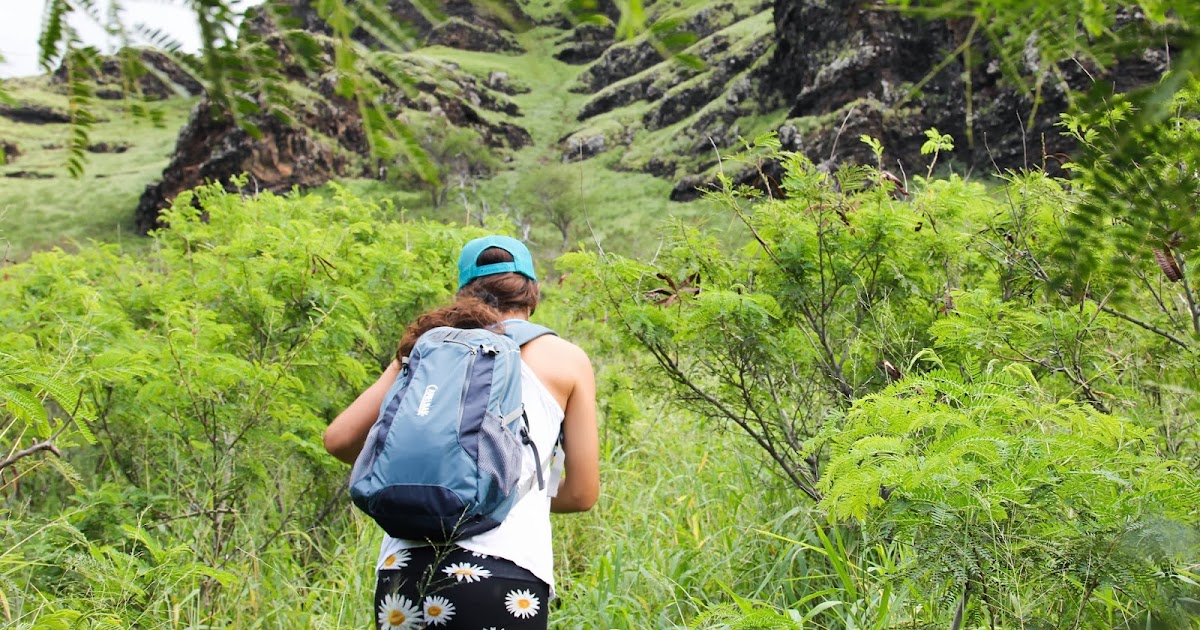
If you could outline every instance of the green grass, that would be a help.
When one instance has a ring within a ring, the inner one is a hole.
[[[69,124],[34,125],[18,123],[0,116],[0,140],[17,143],[21,153],[0,166],[0,254],[7,248],[9,259],[23,259],[33,250],[91,240],[112,241],[136,238],[133,228],[133,211],[145,186],[157,179],[168,162],[177,136],[195,100],[190,99],[174,99],[155,104],[165,113],[163,125],[157,128],[149,120],[136,119],[122,110],[122,103],[96,100],[94,108],[100,120],[93,128],[90,139],[92,144],[129,145],[124,153],[89,153],[85,173],[78,179],[71,177],[66,168]],[[45,105],[65,112],[67,97],[55,91],[45,78],[12,80],[6,87],[22,103]],[[18,172],[34,173],[47,177],[43,179],[5,177]]]

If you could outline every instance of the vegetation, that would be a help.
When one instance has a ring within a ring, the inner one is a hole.
[[[829,173],[764,134],[721,165],[782,163],[782,196],[737,186],[725,177],[707,202],[659,228],[667,183],[594,163],[567,165],[541,150],[516,152],[507,167],[469,150],[478,139],[416,119],[393,156],[417,156],[397,177],[408,189],[384,194],[362,182],[282,196],[212,185],[181,195],[149,241],[81,244],[75,251],[39,251],[0,270],[0,619],[12,628],[363,627],[370,623],[376,529],[348,505],[344,469],[320,449],[325,424],[386,364],[405,321],[452,294],[453,257],[463,242],[486,231],[524,232],[557,256],[537,318],[581,343],[595,359],[600,389],[603,497],[594,512],[555,519],[559,598],[551,611],[556,628],[1190,628],[1200,619],[1200,313],[1195,222],[1199,89],[1189,57],[1148,93],[1080,103],[1062,124],[1085,148],[1066,179],[1015,171],[984,183],[942,171],[955,139],[928,129],[926,174],[902,183],[876,167],[847,165]],[[1189,3],[1068,4],[1062,13],[1039,13],[1042,3],[991,0],[928,5],[972,17],[1002,52],[1016,42],[1053,62],[1083,47],[1082,62],[1105,63],[1108,47],[1139,40],[1119,27],[1118,9],[1141,7],[1154,35],[1191,38],[1196,9]],[[222,55],[254,54],[259,41],[241,47],[206,34],[209,91],[232,105],[273,79],[222,75]],[[536,139],[560,138],[583,97],[563,92],[559,101],[516,94]],[[68,164],[104,131],[87,120],[103,110],[84,91],[53,95],[86,131],[63,144]],[[513,79],[527,85],[566,85],[571,70],[536,54],[512,62]],[[370,83],[349,46],[336,57],[348,91],[370,101]],[[619,32],[657,38],[640,2],[623,3]],[[339,37],[363,22],[339,2],[320,4]],[[474,70],[488,67],[484,54],[434,49],[426,53]],[[197,11],[211,30],[230,18],[224,2]],[[70,60],[61,35],[49,31],[44,48]],[[50,29],[75,6],[52,2]],[[9,168],[56,156],[23,154]],[[537,31],[519,35],[539,55]],[[1028,38],[1035,22],[1055,38]],[[87,166],[105,174],[107,154]],[[878,156],[887,148],[864,136]]]
[[[889,573],[872,581],[884,598],[851,615],[828,607],[829,623],[851,625],[1126,627],[1149,621],[1184,628],[1195,609],[1200,428],[1189,413],[1196,349],[1189,308],[1192,286],[1149,254],[1124,261],[1143,285],[1129,287],[1124,273],[1089,277],[1089,292],[1076,297],[1053,280],[1068,273],[1053,261],[1086,188],[1033,173],[1011,175],[998,195],[959,178],[913,180],[906,199],[882,173],[867,167],[846,167],[827,175],[801,156],[784,153],[786,199],[761,199],[758,191],[727,186],[715,196],[748,227],[754,242],[736,251],[694,229],[679,225],[654,261],[593,252],[567,255],[562,262],[590,298],[579,308],[614,322],[624,338],[653,359],[647,383],[717,429],[735,427],[748,437],[779,476],[837,523],[851,523],[867,545],[877,546]],[[779,146],[768,136],[749,148],[746,160]],[[921,605],[900,609],[901,592]],[[931,144],[949,142],[931,131]]]
[[[573,333],[596,355],[602,389],[606,494],[596,513],[557,521],[562,598],[554,618],[570,627],[822,627],[931,625],[1185,627],[1195,610],[1200,536],[1197,425],[1188,412],[1194,362],[1187,320],[1159,308],[1184,292],[1149,256],[1141,268],[1151,286],[1129,294],[1119,310],[1090,296],[1076,302],[1033,271],[1055,247],[1055,228],[1070,219],[1072,193],[1042,175],[1014,175],[999,195],[957,178],[913,181],[905,201],[873,170],[857,166],[827,176],[798,156],[787,156],[787,200],[764,200],[728,187],[718,197],[755,237],[737,252],[681,224],[653,261],[596,252],[573,254],[561,261],[569,287],[549,289],[545,320]],[[349,196],[246,197],[211,187],[180,199],[148,252],[134,254],[110,245],[41,254],[8,269],[3,291],[6,407],[5,522],[13,541],[4,549],[4,599],[15,628],[83,620],[123,628],[151,618],[170,625],[362,625],[368,617],[373,529],[346,506],[339,469],[318,447],[323,424],[384,364],[404,320],[449,295],[452,252],[476,231],[421,222],[388,222],[392,212]]]
[[[558,141],[579,126],[574,114],[588,97],[564,90],[582,69],[554,59],[561,30],[538,26],[516,34],[526,53],[518,55],[459,50],[438,46],[392,49],[370,55],[355,43],[355,67],[367,74],[376,73],[408,91],[413,81],[437,84],[453,92],[459,80],[473,78],[483,86],[498,67],[504,69],[516,94],[489,94],[516,105],[520,115],[501,115],[479,107],[478,114],[527,129],[534,142],[518,151],[481,147],[476,132],[418,110],[403,110],[401,118],[410,127],[402,139],[380,140],[378,166],[386,167],[384,179],[346,179],[338,182],[364,198],[391,204],[406,216],[482,225],[516,224],[549,259],[585,240],[630,253],[655,247],[657,226],[668,216],[699,218],[711,215],[712,206],[705,203],[682,205],[668,201],[671,182],[615,164],[554,166],[563,160]],[[0,167],[0,174],[31,170],[37,175],[8,180],[0,197],[0,242],[9,247],[9,259],[22,260],[34,250],[91,239],[135,243],[141,240],[128,230],[137,196],[166,164],[172,138],[194,102],[187,100],[140,102],[133,94],[128,101],[92,100],[90,108],[97,120],[87,131],[91,144],[136,138],[123,154],[85,153],[78,179],[64,168],[70,158],[66,138],[73,128],[68,124],[34,126],[0,119],[0,140],[15,139],[33,152]],[[543,201],[530,193],[533,182],[548,168],[570,181],[561,196],[575,216],[564,235],[562,227],[551,223]],[[33,77],[8,82],[23,102],[49,105],[63,113],[71,106],[64,87]],[[307,86],[288,85],[286,115],[293,116],[303,108],[320,111],[312,105],[321,96]],[[163,114],[162,127],[130,112],[142,104]],[[365,172],[380,172],[355,155],[349,158]],[[335,45],[329,38],[305,39],[310,44]],[[77,210],[85,205],[96,210],[81,218]],[[421,163],[416,167],[411,152],[421,153]],[[324,196],[334,196],[331,188],[318,191]],[[63,138],[48,144],[50,134]],[[335,75],[343,70],[324,68]]]

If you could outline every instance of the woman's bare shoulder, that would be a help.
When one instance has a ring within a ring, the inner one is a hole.
[[[554,395],[558,403],[565,409],[568,399],[577,387],[591,388],[595,380],[592,365],[585,351],[573,343],[554,335],[546,335],[527,343],[522,349],[522,358],[544,384]]]
[[[577,345],[557,335],[545,335],[530,342],[526,346],[528,350],[540,357],[552,358],[557,361],[562,361],[581,366],[590,366],[590,359],[584,350]]]

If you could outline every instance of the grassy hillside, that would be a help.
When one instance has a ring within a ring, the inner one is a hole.
[[[491,178],[451,191],[444,207],[433,208],[425,193],[372,180],[346,180],[339,182],[359,194],[374,199],[387,199],[410,216],[423,216],[451,222],[480,224],[480,209],[485,203],[490,209],[486,225],[531,223],[530,239],[547,261],[583,242],[612,251],[636,255],[653,254],[658,242],[658,227],[669,221],[706,222],[715,233],[730,229],[728,218],[707,201],[684,204],[669,201],[673,180],[656,177],[631,167],[625,155],[643,156],[683,149],[680,143],[671,141],[671,129],[644,135],[632,121],[645,109],[644,103],[616,109],[606,120],[612,120],[613,135],[622,135],[628,123],[628,133],[638,133],[634,148],[617,147],[587,160],[566,160],[564,141],[592,124],[578,121],[579,111],[592,96],[569,90],[588,65],[571,65],[555,59],[563,31],[542,26],[517,35],[526,53],[518,55],[468,51],[436,46],[410,53],[453,65],[482,79],[497,71],[508,73],[510,82],[525,89],[511,97],[521,111],[512,121],[530,131],[534,143],[503,157],[503,166]],[[529,189],[549,179],[557,185],[557,196],[577,211],[564,248],[559,231],[542,216],[542,200]]]
[[[66,169],[70,126],[65,123],[37,124],[18,122],[0,115],[0,141],[16,145],[19,154],[6,156],[6,163],[0,166],[0,242],[8,246],[10,258],[22,259],[32,250],[86,240],[116,241],[131,238],[134,207],[144,187],[160,174],[174,147],[175,138],[195,100],[180,98],[157,103],[165,116],[161,125],[128,115],[122,102],[97,100],[93,109],[99,120],[90,136],[93,151],[89,151],[86,170],[80,178],[73,178]],[[69,108],[63,88],[53,84],[45,77],[14,79],[5,84],[19,105],[41,106],[65,115]]]

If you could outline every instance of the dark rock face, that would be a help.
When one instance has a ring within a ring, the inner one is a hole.
[[[94,153],[123,153],[127,151],[131,145],[127,143],[114,142],[114,143],[101,142],[99,143],[91,144],[85,149],[89,152]]]
[[[823,2],[775,1],[776,48],[768,84],[763,89],[764,99],[780,99],[790,107],[789,119],[811,123],[795,124],[788,148],[802,151],[813,161],[874,163],[874,155],[857,138],[865,133],[881,140],[885,147],[885,168],[899,166],[910,173],[923,168],[930,158],[920,154],[924,130],[934,127],[954,137],[956,146],[951,156],[968,167],[990,172],[1008,168],[1045,167],[1055,171],[1059,163],[1045,157],[1071,152],[1072,146],[1054,125],[1067,106],[1067,96],[1059,80],[1046,80],[1034,118],[1034,103],[1004,82],[996,61],[965,69],[959,56],[922,84],[919,91],[914,89],[967,38],[969,22],[931,21],[903,16],[877,0],[827,0]],[[1164,52],[1148,51],[1140,58],[1123,61],[1107,75],[1120,91],[1157,81],[1167,66]],[[1087,72],[1073,63],[1060,68],[1071,90],[1085,90],[1092,86]],[[1039,71],[1030,60],[1024,70],[1034,75]],[[993,56],[976,52],[974,59],[987,59]]]
[[[492,71],[485,83],[486,87],[492,90],[508,95],[524,94],[532,91],[526,86],[512,83],[508,73],[503,71]],[[503,110],[509,113],[516,113],[515,109],[515,104],[509,103]],[[509,105],[513,111],[509,112]]]
[[[178,193],[209,181],[227,181],[233,174],[248,173],[255,188],[282,191],[295,186],[313,186],[323,184],[334,174],[346,174],[347,159],[300,127],[285,125],[269,115],[257,121],[261,137],[255,139],[246,131],[220,116],[205,102],[196,107],[178,139],[174,157],[164,172],[163,179],[148,186],[142,196],[135,214],[138,229],[145,232],[158,227],[159,212]],[[334,125],[344,125],[339,118],[329,121]]]
[[[63,124],[71,122],[68,114],[46,106],[29,104],[20,104],[12,105],[0,104],[0,115],[15,122],[29,124]]]
[[[573,91],[591,91],[592,97],[584,104],[576,118],[585,125],[559,142],[563,161],[583,160],[598,152],[624,146],[634,149],[632,156],[628,151],[612,166],[619,169],[638,170],[670,179],[709,168],[716,160],[715,148],[723,151],[734,145],[743,131],[738,120],[770,110],[772,106],[758,96],[758,86],[766,84],[773,42],[770,1],[755,3],[719,3],[685,14],[680,23],[697,38],[684,53],[704,63],[696,65],[663,55],[659,49],[641,39],[616,44],[579,76]],[[640,137],[645,146],[632,146]]]
[[[645,39],[616,43],[606,50],[579,77],[572,91],[583,93],[595,93],[615,83],[638,74],[665,61],[663,52]],[[693,34],[697,40],[704,40],[728,24],[753,14],[769,8],[769,0],[760,0],[749,7],[749,13],[744,13],[742,7],[733,3],[721,3],[706,7],[690,15],[679,24],[678,31]]]
[[[729,80],[748,68],[766,52],[771,43],[768,39],[758,40],[733,52],[728,52],[734,43],[727,35],[711,34],[696,44],[693,53],[709,65],[702,70],[664,59],[658,51],[654,51],[661,70],[653,73],[643,72],[600,88],[579,112],[578,119],[583,120],[640,101],[659,101],[658,106],[646,115],[645,120],[648,128],[654,129],[669,125],[698,110],[723,93]],[[631,52],[627,52],[613,55],[618,58]],[[637,45],[629,50],[642,49]]]
[[[52,174],[30,171],[19,170],[5,173],[4,177],[8,178],[23,179],[51,179],[55,177]]]
[[[919,153],[923,130],[933,127],[956,138],[955,156],[972,164],[988,157],[983,146],[968,147],[967,90],[960,61],[956,59],[931,78],[913,95],[914,89],[966,36],[965,25],[917,20],[886,9],[876,0],[831,0],[823,4],[777,1],[775,17],[778,42],[772,70],[772,89],[790,104],[790,118],[828,116],[824,124],[797,135],[796,146],[814,160],[874,162],[868,146],[856,141],[864,133],[882,140],[891,163],[898,160],[909,173],[928,160]],[[976,138],[990,134],[993,156],[1002,167],[1014,165],[1010,137],[1020,144],[1022,129],[1016,109],[1032,110],[1027,103],[998,87],[998,72],[992,77],[985,70],[972,75],[976,115],[970,126]],[[1042,117],[1034,123],[1029,138],[1040,137],[1060,108],[1059,95],[1049,93]],[[1056,133],[1046,136],[1049,143],[1060,142]]]
[[[600,134],[584,137],[570,137],[563,140],[565,146],[563,151],[562,162],[568,162],[585,160],[598,154],[604,151],[606,147],[606,141],[605,136]]]
[[[894,12],[878,11],[885,5],[869,0],[832,0],[826,3],[788,2],[780,0],[775,4],[775,21],[778,44],[772,69],[773,88],[794,98],[793,115],[806,115],[812,112],[831,111],[869,92],[884,100],[897,97],[901,84],[913,84],[923,79],[931,66],[929,60],[939,60],[953,41],[953,34],[944,23],[922,23]],[[931,82],[935,91],[940,92],[950,73],[944,73]]]
[[[433,28],[426,40],[428,45],[440,45],[465,50],[492,52],[520,52],[521,48],[512,35],[506,31],[479,26],[459,18],[451,18]]]
[[[766,40],[755,41],[738,51],[725,54],[730,44],[725,38],[717,36],[712,38],[711,45],[705,49],[705,58],[720,60],[710,64],[705,74],[698,80],[683,83],[672,87],[662,95],[657,107],[647,113],[643,120],[647,129],[657,129],[669,126],[684,119],[723,97],[729,104],[737,104],[741,96],[751,84],[747,81],[740,85],[730,85],[731,81],[746,71],[767,52],[770,42]]]
[[[607,25],[603,26],[591,23],[582,23],[572,29],[563,39],[565,45],[559,52],[555,54],[555,58],[566,63],[577,65],[587,64],[598,58],[610,47],[614,44],[615,28]]]
[[[201,84],[170,57],[160,51],[149,49],[137,49],[136,53],[140,67],[133,70],[137,73],[136,84],[143,97],[154,100],[160,100],[175,96],[199,96],[203,91]],[[119,55],[101,57],[97,69],[88,71],[89,76],[97,84],[96,95],[100,99],[119,100],[125,98],[123,61]],[[59,66],[52,75],[52,81],[59,84],[68,83],[68,73],[65,66]]]
[[[416,47],[426,43],[480,51],[519,49],[504,19],[481,8],[470,0],[441,0],[435,3],[445,19],[439,24],[428,19],[428,0],[386,0],[385,11],[403,28],[398,32],[391,28],[379,29],[373,33],[361,28],[355,30],[350,37],[371,49],[386,49],[398,46]],[[312,0],[288,0],[272,17],[260,10],[248,15],[246,27],[260,34],[273,32],[279,28],[301,30],[317,34],[332,35],[332,31],[319,15]],[[390,41],[380,41],[376,35],[381,35]],[[506,48],[491,48],[488,44],[495,44]],[[524,18],[518,10],[515,19]]]

